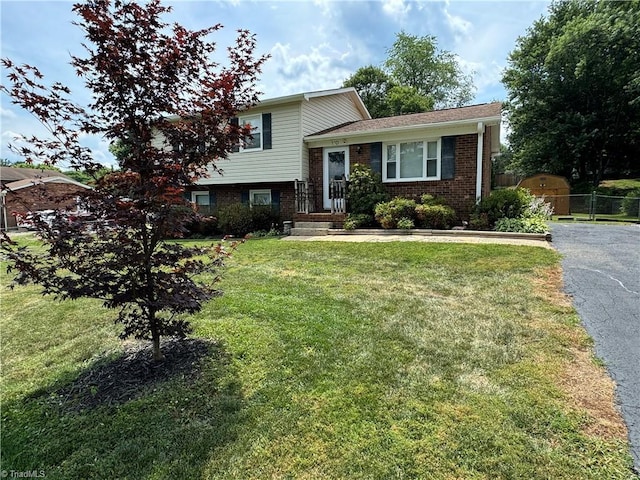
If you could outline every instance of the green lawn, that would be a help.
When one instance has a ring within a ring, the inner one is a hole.
[[[73,408],[73,398],[60,396],[74,380],[116,360],[122,350],[111,317],[93,300],[57,303],[39,295],[37,288],[2,289],[2,471],[42,470],[48,479],[100,478],[323,479],[633,479],[624,430],[612,408],[611,391],[601,368],[588,354],[590,344],[573,309],[558,292],[558,254],[545,248],[406,242],[385,243],[291,242],[270,239],[248,241],[232,258],[221,285],[225,293],[193,319],[195,338],[213,340],[210,354],[200,361],[197,375],[175,374],[164,382],[143,387],[140,394],[125,403],[104,403],[83,409]],[[587,381],[599,380],[597,399]]]

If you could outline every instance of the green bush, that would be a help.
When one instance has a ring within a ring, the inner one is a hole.
[[[218,223],[220,231],[226,235],[232,235],[238,237],[243,237],[249,233],[257,231],[269,231],[279,224],[278,216],[273,213],[270,206],[255,206],[251,207],[247,204],[235,203],[219,209],[218,216]]]
[[[622,201],[621,208],[622,213],[628,216],[633,217],[640,217],[640,189],[636,189],[628,193]]]
[[[456,218],[455,210],[448,206],[440,204],[418,204],[415,209],[418,228],[443,229],[449,229],[455,224]]]
[[[486,220],[490,229],[494,226],[497,220],[504,218],[517,218],[523,215],[534,197],[525,189],[518,188],[514,189],[507,189],[495,190],[487,197],[481,200],[474,210],[472,217],[472,223],[480,223],[480,219],[486,215]]]
[[[348,213],[342,227],[346,230],[354,230],[357,228],[372,226],[374,223],[374,219],[373,215],[364,214],[360,214]]]
[[[406,218],[414,221],[416,217],[416,204],[415,200],[399,197],[397,197],[388,202],[378,204],[375,208],[375,220],[385,229],[393,229],[398,227],[398,221],[403,218]]]
[[[494,230],[501,232],[537,233],[546,233],[549,229],[547,224],[541,217],[531,217],[527,218],[521,217],[519,218],[502,218],[497,220],[495,226]]]
[[[431,195],[432,194],[422,194],[420,198],[420,203],[424,205],[446,205],[446,201],[444,198]]]
[[[364,214],[373,216],[377,204],[388,201],[388,195],[384,190],[381,178],[379,174],[373,172],[370,167],[360,164],[354,164],[351,170],[347,194],[347,202],[350,213],[357,214]]]
[[[413,220],[409,218],[404,217],[400,219],[399,219],[397,223],[397,228],[399,229],[408,230],[412,229],[416,226],[415,225]]]
[[[212,236],[220,233],[218,227],[218,219],[214,216],[207,216],[197,215],[195,219],[185,225],[185,236],[192,238],[202,238]]]

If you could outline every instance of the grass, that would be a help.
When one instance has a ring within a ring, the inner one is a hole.
[[[195,377],[177,375],[124,403],[72,411],[53,394],[93,368],[118,356],[122,350],[109,312],[104,312],[95,301],[55,303],[31,288],[2,289],[2,471],[43,470],[48,478],[205,478],[214,479],[317,478],[516,479],[634,479],[624,429],[612,403],[612,385],[590,355],[590,343],[569,303],[559,292],[558,254],[550,250],[530,247],[403,242],[377,243],[287,242],[271,239],[249,241],[234,255],[221,286],[226,293],[193,318],[194,337],[217,342]]]

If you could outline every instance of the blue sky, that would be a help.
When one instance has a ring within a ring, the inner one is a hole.
[[[473,75],[476,91],[475,104],[506,99],[506,93],[499,79],[518,37],[524,35],[533,22],[546,14],[549,1],[420,1],[398,0],[350,1],[334,0],[274,1],[229,0],[221,1],[187,0],[167,2],[174,9],[168,20],[196,30],[221,22],[225,29],[213,35],[222,56],[235,39],[235,31],[242,27],[257,35],[258,52],[272,55],[263,70],[258,87],[265,98],[340,87],[343,81],[361,66],[382,64],[397,32],[403,31],[418,36],[431,35],[436,37],[440,48],[456,54],[463,69]],[[1,55],[19,63],[27,63],[39,67],[48,81],[60,81],[70,86],[79,103],[86,103],[88,95],[69,64],[70,54],[82,55],[82,31],[71,23],[76,19],[71,11],[72,1],[0,1],[1,31]],[[18,135],[42,134],[42,129],[30,115],[21,111],[3,93],[1,101],[1,157],[19,161],[6,147]],[[98,138],[85,138],[86,145],[92,147],[96,159],[106,164],[113,162],[106,143]]]

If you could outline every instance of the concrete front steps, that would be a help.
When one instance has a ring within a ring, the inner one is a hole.
[[[328,235],[331,228],[332,230],[334,226],[333,222],[321,222],[315,221],[311,222],[301,221],[296,221],[293,228],[291,230],[291,236],[309,236]]]

